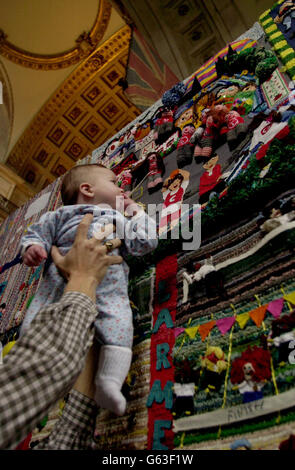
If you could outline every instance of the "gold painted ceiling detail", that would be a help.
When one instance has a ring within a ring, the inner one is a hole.
[[[0,30],[0,54],[4,56],[7,59],[19,65],[38,70],[56,70],[74,65],[87,57],[97,46],[103,37],[109,23],[112,7],[108,0],[100,0],[98,13],[93,26],[90,32],[82,32],[80,36],[76,39],[76,46],[69,50],[55,55],[44,55],[32,53],[21,49],[15,46],[7,40],[7,36],[3,30]]]
[[[124,77],[128,59],[129,44],[131,39],[131,28],[125,26],[104,43],[77,67],[44,105],[31,122],[13,148],[6,163],[11,168],[28,182],[38,192],[66,171],[75,165],[76,161],[80,160],[92,152],[138,116],[140,112],[133,104],[128,101],[118,83],[119,79]]]

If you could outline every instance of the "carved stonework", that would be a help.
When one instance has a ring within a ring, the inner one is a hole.
[[[76,41],[76,46],[69,50],[59,54],[53,55],[46,55],[31,53],[15,46],[7,40],[7,35],[0,29],[0,54],[4,56],[7,59],[19,65],[37,70],[56,70],[74,65],[82,60],[94,50],[103,37],[110,20],[112,6],[107,0],[100,0],[98,13],[93,27],[90,32],[87,33],[83,32]]]

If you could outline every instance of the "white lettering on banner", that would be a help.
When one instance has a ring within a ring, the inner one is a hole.
[[[253,416],[253,414],[255,414],[257,410],[263,410],[264,401],[260,399],[261,400],[256,400],[245,404],[228,409],[228,420],[227,418],[228,423],[238,421],[236,420],[241,420],[246,419]]]
[[[273,396],[267,397],[247,403],[223,409],[219,409],[211,412],[204,413],[175,420],[173,430],[175,433],[183,431],[187,431],[197,429],[206,429],[206,428],[229,424],[269,414],[295,406],[295,397],[294,390],[289,390],[289,391]]]

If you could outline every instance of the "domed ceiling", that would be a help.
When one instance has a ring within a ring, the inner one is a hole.
[[[9,150],[1,159],[19,175],[23,177],[31,186],[37,192],[73,166],[75,162],[90,153],[136,117],[140,113],[125,97],[118,83],[119,79],[125,76],[131,32],[129,28],[107,0],[62,0],[26,0],[12,0],[0,3],[0,58],[11,84],[14,115],[11,124],[12,129]]]

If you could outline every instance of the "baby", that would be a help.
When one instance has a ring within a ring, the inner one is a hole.
[[[88,234],[90,238],[106,224],[113,223],[116,227],[116,236],[124,240],[122,245],[121,254],[129,254],[141,256],[157,248],[156,223],[118,187],[116,176],[112,171],[99,165],[80,165],[71,169],[65,176],[62,183],[61,195],[64,206],[52,212],[45,213],[36,224],[31,225],[21,242],[21,251],[25,265],[37,266],[49,256],[52,245],[56,245],[63,256],[69,250],[74,240],[77,227],[86,213],[93,213],[93,220]],[[106,276],[96,290],[96,300],[98,315],[95,324],[96,336],[101,345],[95,381],[96,389],[95,400],[100,407],[111,410],[118,415],[124,415],[126,408],[126,401],[121,392],[121,388],[130,368],[132,353],[133,334],[132,313],[128,296],[128,275],[129,269],[125,261],[120,265],[109,266]],[[20,334],[24,333],[43,305],[55,302],[61,298],[66,283],[53,263],[48,263],[44,270],[43,278],[39,288],[26,314]],[[133,210],[134,215],[128,218],[123,215],[118,203],[127,212]]]

